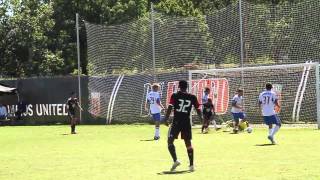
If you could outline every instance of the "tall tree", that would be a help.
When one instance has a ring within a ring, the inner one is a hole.
[[[62,53],[58,51],[52,51],[48,48],[51,40],[48,38],[48,34],[55,23],[51,17],[53,12],[51,4],[43,1],[31,0],[8,0],[6,2],[11,11],[7,13],[7,18],[4,23],[2,22],[3,28],[2,26],[1,36],[4,37],[1,47],[1,56],[2,58],[0,67],[2,75],[8,76],[19,77],[43,75],[50,75],[59,74],[63,66],[63,61],[60,55]]]

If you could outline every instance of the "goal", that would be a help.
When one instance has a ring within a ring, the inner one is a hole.
[[[294,64],[276,65],[252,67],[233,68],[221,69],[195,70],[189,71],[190,92],[195,94],[201,102],[202,93],[205,87],[211,88],[211,92],[210,96],[213,100],[216,106],[216,112],[223,121],[228,120],[232,118],[230,113],[232,97],[238,88],[242,88],[244,91],[244,106],[247,119],[252,123],[262,123],[263,121],[258,105],[258,96],[264,89],[265,83],[269,82],[273,84],[273,90],[278,94],[281,109],[276,109],[283,123],[317,123],[320,129],[320,107],[319,66],[319,62],[308,62],[300,64]]]

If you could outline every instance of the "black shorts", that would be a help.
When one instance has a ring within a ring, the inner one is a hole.
[[[68,114],[69,117],[71,118],[75,118],[76,116],[75,117],[75,112],[73,112],[69,111]]]
[[[203,117],[206,119],[207,119],[211,120],[213,116],[213,113],[203,113]]]
[[[191,140],[192,138],[192,134],[191,125],[186,123],[184,124],[180,123],[182,124],[175,124],[173,123],[169,129],[168,135],[168,139],[170,137],[176,138],[174,139],[177,139],[180,132],[181,132],[181,139],[187,140]]]

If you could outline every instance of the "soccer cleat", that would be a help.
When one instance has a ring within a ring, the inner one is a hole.
[[[268,138],[271,142],[272,144],[276,144],[276,142],[275,142],[273,137],[272,136],[268,136]]]
[[[238,133],[238,130],[237,129],[233,129],[233,133],[236,134]]]
[[[154,136],[154,140],[159,140],[161,138],[158,136]]]
[[[178,160],[174,162],[170,170],[170,171],[174,171],[176,168],[177,167],[181,164]]]
[[[192,165],[193,166],[189,166],[189,171],[192,172],[194,171],[194,166]]]
[[[71,132],[71,134],[78,134],[75,132]]]

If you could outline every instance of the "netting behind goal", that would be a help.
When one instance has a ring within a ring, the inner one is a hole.
[[[316,0],[305,0],[301,1],[291,2],[288,1],[276,4],[268,3],[264,4],[264,3],[259,4],[242,1],[242,18],[244,54],[244,64],[266,64],[270,63],[279,64],[287,64],[302,63],[309,60],[316,61],[320,59],[319,43],[320,37],[318,30],[320,27],[320,1]]]
[[[310,64],[301,64],[287,65],[267,66],[243,68],[223,69],[218,69],[195,71],[190,71],[190,80],[192,80],[192,87],[191,92],[196,94],[200,99],[202,95],[204,87],[210,87],[212,90],[211,98],[215,101],[218,116],[220,120],[224,121],[233,119],[230,112],[231,108],[231,101],[237,89],[240,88],[244,89],[244,101],[245,111],[248,120],[252,123],[262,123],[263,121],[258,104],[258,96],[265,88],[265,83],[269,82],[273,84],[274,90],[278,95],[281,108],[279,111],[279,115],[282,121],[287,123],[308,122],[317,122],[317,98],[318,100],[317,81],[316,68],[318,68],[318,63],[314,63]]]
[[[143,111],[146,98],[146,94],[150,91],[152,82],[156,81],[161,84],[162,103],[167,104],[168,98],[177,88],[176,81],[188,78],[188,69],[205,69],[235,67],[241,67],[241,55],[243,55],[243,66],[259,66],[267,64],[290,64],[303,63],[307,61],[319,61],[320,57],[319,43],[320,39],[320,12],[320,1],[306,0],[293,3],[259,4],[243,1],[241,5],[242,13],[240,17],[239,1],[225,8],[197,17],[183,17],[167,15],[155,6],[155,11],[149,15],[126,23],[111,25],[99,25],[85,22],[87,35],[88,55],[89,92],[90,98],[89,111],[94,117],[105,118],[107,122],[116,121],[128,122],[148,120],[148,112]],[[227,93],[225,89],[227,82],[234,89],[237,85],[239,76],[227,81],[221,79],[215,83],[219,84],[221,92]],[[247,72],[244,76],[245,83],[253,82],[260,83],[258,79],[254,81],[256,75],[260,76],[260,72],[256,74]],[[289,75],[283,79],[279,74],[278,81],[289,81],[294,79],[286,79]],[[244,84],[251,87],[262,87],[262,85]],[[259,90],[248,89],[249,94]],[[307,89],[304,99],[309,98]],[[222,110],[229,103],[223,103]],[[301,119],[305,120],[306,115],[301,115]],[[242,24],[242,38],[240,31]],[[243,53],[240,49],[243,44]],[[295,78],[294,74],[290,78]],[[282,107],[286,110],[286,106]]]
[[[149,16],[129,23],[111,26],[96,25],[86,22],[87,35],[88,39],[88,70],[90,75],[88,88],[90,97],[89,112],[94,116],[101,118],[106,118],[107,123],[114,122],[127,122],[146,121],[150,120],[150,112],[145,111],[144,105],[146,101],[146,95],[151,89],[151,84],[156,80],[161,86],[162,103],[166,105],[171,94],[177,90],[176,81],[188,78],[187,70],[195,66],[200,67],[213,62],[207,58],[212,56],[210,49],[212,45],[205,23],[205,19],[193,17],[177,17],[165,16],[160,13],[154,13],[154,32],[155,36],[154,41],[155,60],[153,64],[152,45],[152,30]]]

